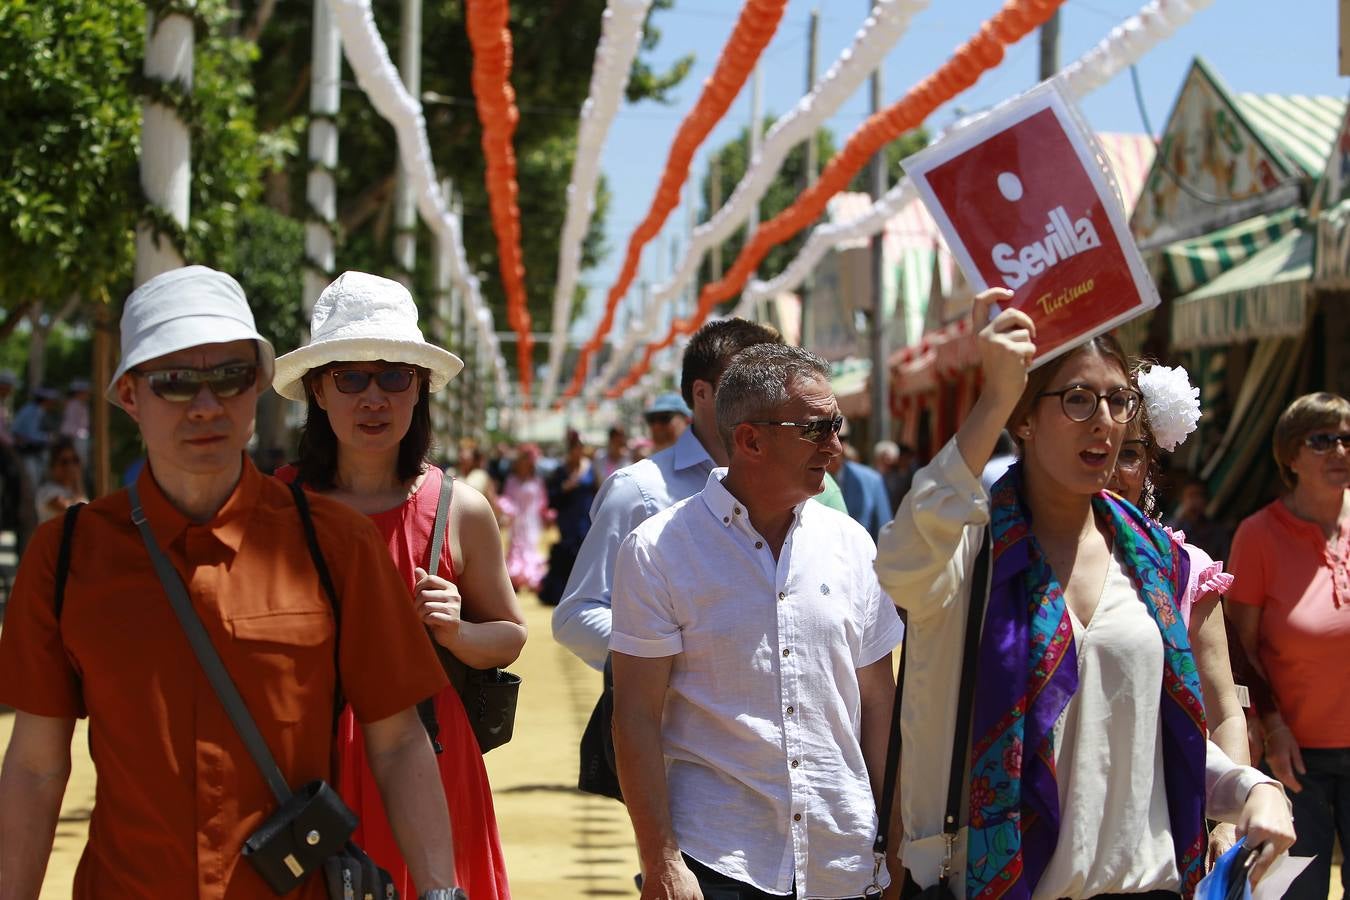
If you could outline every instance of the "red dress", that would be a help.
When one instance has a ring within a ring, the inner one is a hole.
[[[452,821],[457,884],[474,900],[509,900],[510,894],[485,764],[458,694],[448,687],[436,697],[436,712],[440,730],[438,740],[444,751],[436,757]],[[415,898],[417,894],[387,819],[379,790],[367,762],[363,736],[348,705],[341,714],[338,731],[338,789],[344,801],[361,819],[353,840],[392,875],[402,898]],[[410,593],[414,584],[413,568],[426,566],[443,473],[433,465],[414,495],[399,507],[369,516],[386,540],[395,565],[407,581]],[[437,574],[455,582],[448,530]],[[288,465],[275,474],[284,481],[294,480],[295,470]]]

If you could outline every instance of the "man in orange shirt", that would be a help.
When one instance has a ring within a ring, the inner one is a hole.
[[[338,686],[362,724],[370,760],[404,856],[422,896],[457,897],[448,816],[433,753],[414,706],[440,689],[445,680],[400,577],[370,520],[342,504],[314,495],[311,516],[335,586],[335,604],[322,589],[293,497],[284,485],[259,473],[243,451],[252,433],[257,395],[272,379],[273,349],[257,332],[242,290],[229,275],[197,266],[165,272],[130,296],[122,318],[122,362],[106,394],[138,423],[148,461],[137,482],[144,514],[290,787],[330,777]],[[277,803],[197,662],[133,521],[126,490],[92,502],[78,515],[60,613],[55,604],[61,520],[39,528],[20,566],[0,640],[0,702],[18,710],[0,781],[0,900],[38,897],[70,768],[70,743],[76,717],[87,716],[98,786],[89,839],[74,880],[75,897],[264,898],[274,894],[241,855],[242,844],[275,810]],[[322,875],[308,878],[294,897],[326,898]]]

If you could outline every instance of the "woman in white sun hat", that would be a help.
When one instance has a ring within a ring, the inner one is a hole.
[[[517,659],[526,638],[524,619],[507,576],[496,519],[485,497],[465,483],[455,485],[438,571],[425,572],[444,473],[427,461],[432,441],[429,392],[440,390],[464,365],[458,357],[423,340],[412,295],[398,282],[361,272],[346,272],[324,290],[312,311],[310,344],[276,359],[274,389],[283,396],[309,405],[297,462],[276,474],[347,503],[370,517],[382,533],[433,638],[470,667],[503,667]],[[435,699],[441,774],[451,814],[458,884],[475,900],[510,897],[488,780],[479,748],[457,692],[448,686]],[[339,734],[339,786],[342,796],[362,820],[356,839],[380,865],[392,873],[403,897],[416,895],[386,817],[351,711],[344,711]]]

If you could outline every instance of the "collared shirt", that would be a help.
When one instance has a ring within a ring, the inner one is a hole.
[[[1344,688],[1350,673],[1350,559],[1350,527],[1341,527],[1333,545],[1318,524],[1296,517],[1280,498],[1243,520],[1236,531],[1228,566],[1235,579],[1227,599],[1259,609],[1258,653],[1269,678],[1282,717],[1302,748],[1342,748],[1350,746],[1350,711],[1344,701]]]
[[[662,727],[672,823],[682,851],[727,876],[772,893],[814,898],[862,896],[872,877],[871,847],[878,823],[861,744],[861,693],[856,671],[883,658],[899,643],[904,629],[889,598],[882,592],[869,565],[876,551],[866,531],[846,516],[812,501],[799,504],[777,560],[741,505],[722,485],[726,469],[714,469],[701,493],[644,522],[623,543],[616,566],[611,650],[639,657],[674,656]]]
[[[894,520],[882,530],[875,568],[882,584],[908,613],[906,684],[901,726],[904,746],[900,776],[904,834],[897,851],[918,887],[936,884],[944,852],[942,825],[948,788],[966,622],[974,563],[990,512],[989,493],[970,470],[953,438],[927,466],[919,470]],[[1100,809],[1099,816],[1118,814],[1121,803],[1139,801],[1143,806],[1133,814],[1146,817],[1152,793],[1129,780],[1122,784],[1118,772],[1132,762],[1124,744],[1105,734],[1101,723],[1108,720],[1099,698],[1124,694],[1119,666],[1100,679],[1090,671],[1079,693],[1096,689],[1098,698],[1078,699],[1092,739],[1112,743],[1106,752],[1078,754],[1085,770],[1075,771],[1072,755],[1059,770],[1062,785],[1092,793],[1096,803],[1075,799],[1072,810]],[[1207,816],[1224,821],[1235,822],[1252,787],[1271,781],[1255,769],[1234,764],[1214,743],[1207,743],[1205,783]],[[1070,891],[1097,876],[1127,878],[1132,858],[1117,872],[1106,872],[1119,858],[1092,858],[1073,840],[1093,823],[1062,822],[1060,857],[1053,860],[1048,889]],[[954,850],[952,888],[958,900],[965,897],[966,815],[963,811]],[[1095,630],[1098,644],[1112,617],[1110,603],[1099,607],[1085,631]],[[1139,890],[1141,885],[1103,880],[1103,885],[1072,896],[1086,896],[1101,890]],[[1156,738],[1156,728],[1144,728],[1135,734],[1146,744]],[[1075,633],[1084,666],[1095,648],[1082,649],[1083,633]],[[1131,726],[1129,714],[1111,722],[1114,729]],[[1154,758],[1152,744],[1142,748],[1144,763]],[[1116,768],[1099,765],[1102,754],[1111,759]]]
[[[560,602],[552,617],[553,636],[593,668],[602,670],[607,654],[611,628],[611,592],[615,561],[621,543],[635,527],[657,513],[702,490],[715,463],[690,426],[671,447],[615,473],[603,483],[591,506],[591,523]]]
[[[91,752],[99,781],[88,842],[75,877],[74,897],[134,897],[269,898],[275,896],[239,853],[243,842],[275,808],[276,802],[232,726],[187,642],[130,516],[129,494],[121,491],[91,503],[79,516],[61,620],[53,616],[53,585],[62,525],[56,519],[39,528],[21,564],[0,637],[0,702],[35,715],[65,718],[88,715]],[[240,482],[215,518],[197,525],[171,506],[146,467],[137,481],[144,509],[161,548],[182,576],[193,604],[290,786],[331,777],[336,667],[340,667],[342,689],[361,722],[384,719],[437,692],[446,682],[407,591],[375,526],[366,517],[327,497],[310,497],[314,523],[339,596],[340,634],[309,554],[293,498],[284,484],[260,474],[246,457]],[[309,879],[296,897],[318,899],[327,895],[321,877]]]
[[[20,408],[13,419],[10,430],[21,449],[28,448],[45,447],[51,436],[44,424],[45,411],[37,402],[29,401]]]

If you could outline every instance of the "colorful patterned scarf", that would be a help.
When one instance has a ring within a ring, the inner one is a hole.
[[[970,900],[1029,900],[1056,847],[1060,825],[1059,793],[1054,761],[1054,727],[1078,686],[1078,667],[1072,624],[1063,594],[1033,533],[1020,499],[1021,466],[1015,466],[997,483],[991,496],[993,576],[979,652],[972,733],[966,897]],[[1189,898],[1203,873],[1206,836],[1203,814],[1206,730],[1197,671],[1178,603],[1188,579],[1189,558],[1159,527],[1122,499],[1104,491],[1092,500],[1095,513],[1108,524],[1116,549],[1161,633],[1165,653],[1161,713],[1165,784],[1182,896]]]

